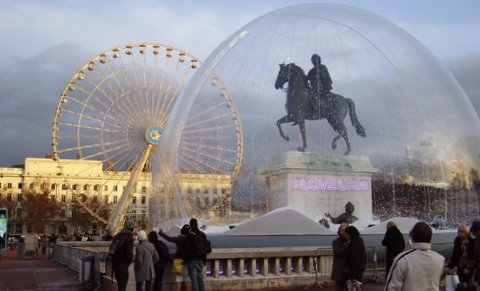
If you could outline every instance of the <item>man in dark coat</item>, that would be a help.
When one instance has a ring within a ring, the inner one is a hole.
[[[198,255],[191,252],[187,259],[187,265],[188,271],[192,284],[192,291],[205,291],[204,272],[204,265],[206,262],[206,255]],[[190,228],[191,236],[191,251],[193,247],[194,236],[202,236],[205,241],[207,239],[205,234],[199,228],[197,219],[193,218],[189,222]]]
[[[357,228],[353,226],[348,226],[345,231],[348,242],[348,249],[346,261],[347,271],[347,286],[350,282],[354,288],[355,287],[361,288],[362,280],[363,275],[366,269],[367,258],[366,251],[363,239],[360,236],[360,234]]]
[[[349,225],[344,223],[339,226],[337,233],[338,237],[334,239],[332,243],[333,259],[331,278],[335,283],[335,291],[344,291],[346,288],[346,284],[347,276],[346,272],[347,268],[345,264],[347,254],[348,246],[348,242],[345,231],[348,226]]]
[[[396,225],[393,221],[389,221],[386,226],[386,232],[384,237],[382,241],[382,245],[386,247],[386,275],[388,275],[390,269],[394,258],[405,249],[405,243],[404,238],[402,234]]]
[[[135,227],[135,222],[130,219],[125,222],[123,230],[115,235],[112,240],[112,244],[118,240],[122,241],[121,242],[116,253],[112,255],[112,263],[113,269],[117,283],[117,291],[125,291],[128,283],[129,273],[129,265],[134,261],[134,257],[133,253],[134,245],[133,231]]]

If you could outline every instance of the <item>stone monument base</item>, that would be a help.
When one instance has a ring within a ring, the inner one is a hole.
[[[330,155],[308,152],[288,152],[273,158],[267,169],[262,172],[267,184],[267,212],[282,207],[293,207],[313,219],[322,217],[329,212],[334,218],[345,212],[345,205],[350,201],[355,207],[353,214],[360,220],[371,221],[373,217],[371,183],[371,177],[377,170],[372,167],[367,156],[341,155]]]

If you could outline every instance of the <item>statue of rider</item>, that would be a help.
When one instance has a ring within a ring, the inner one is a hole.
[[[321,105],[325,104],[325,100],[327,95],[332,89],[332,81],[330,75],[326,66],[321,63],[321,57],[317,54],[312,54],[311,61],[314,67],[307,73],[307,79],[309,87],[310,92],[309,92],[312,104],[315,108],[317,114],[320,114]]]

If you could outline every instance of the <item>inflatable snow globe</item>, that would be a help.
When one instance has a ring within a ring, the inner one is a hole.
[[[346,164],[340,171],[346,172],[355,165],[347,159],[365,160],[369,168],[371,207],[368,211],[382,220],[395,216],[412,216],[425,221],[439,215],[454,224],[478,214],[477,205],[480,124],[477,115],[467,97],[449,71],[418,41],[390,21],[361,9],[336,4],[314,3],[287,7],[266,14],[245,25],[220,44],[201,65],[177,100],[160,141],[155,163],[154,186],[161,189],[153,205],[186,205],[182,213],[197,209],[195,214],[216,212],[227,204],[226,216],[240,209],[255,212],[269,211],[268,206],[276,197],[269,197],[269,192],[284,194],[284,187],[272,186],[272,177],[268,176],[285,154],[322,156],[324,164]],[[316,179],[307,201],[300,206],[312,211],[323,180]],[[335,201],[336,193],[332,192],[328,201],[332,217],[343,212],[344,201]],[[341,194],[347,201],[350,194],[346,192]],[[286,187],[294,187],[291,179]],[[284,168],[288,168],[288,161],[284,162]],[[175,183],[167,187],[166,181]]]

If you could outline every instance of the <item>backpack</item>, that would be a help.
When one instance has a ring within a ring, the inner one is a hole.
[[[112,257],[116,255],[123,245],[124,242],[126,237],[125,235],[121,235],[119,234],[114,236],[110,245],[108,255],[110,257]]]
[[[195,257],[203,257],[212,252],[211,246],[211,242],[207,239],[205,234],[203,232],[193,233],[192,251],[192,255]]]

